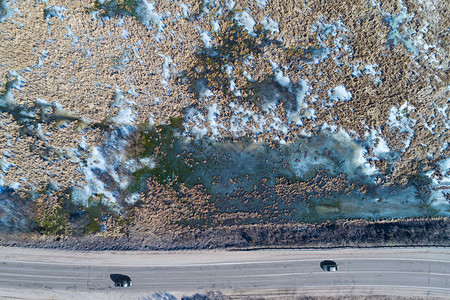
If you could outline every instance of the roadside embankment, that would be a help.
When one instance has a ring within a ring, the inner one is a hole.
[[[159,235],[137,231],[132,228],[123,235],[114,237],[106,237],[99,234],[76,237],[52,236],[42,236],[32,233],[17,235],[0,233],[0,246],[11,246],[93,251],[110,250],[174,250],[226,248],[231,249],[286,248],[297,248],[384,247],[422,246],[450,246],[450,230],[448,218],[418,218],[416,219],[401,219],[370,221],[364,220],[344,220],[330,221],[316,224],[264,225],[233,226],[202,230],[190,230],[174,232],[168,232]]]

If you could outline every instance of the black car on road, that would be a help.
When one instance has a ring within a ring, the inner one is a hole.
[[[325,260],[320,263],[320,267],[325,271],[337,271],[338,269],[338,264],[337,266],[336,262],[329,260]]]
[[[132,281],[130,277],[126,275],[120,274],[110,274],[110,277],[113,282],[115,287],[129,287],[132,285]]]

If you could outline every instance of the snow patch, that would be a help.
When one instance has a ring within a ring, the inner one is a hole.
[[[378,141],[377,145],[373,150],[374,154],[378,156],[379,155],[390,152],[390,150],[386,142],[382,137],[378,137]]]
[[[163,86],[167,86],[169,84],[168,81],[170,78],[170,64],[174,63],[173,62],[171,57],[169,56],[159,55],[162,57],[164,57],[164,62],[162,65],[162,70],[163,80],[162,78],[161,83]]]
[[[87,147],[86,138],[83,136],[79,145],[80,149],[85,150],[87,150]]]
[[[236,3],[234,2],[236,1],[231,0],[227,0],[226,5],[229,10],[233,10],[234,7]]]
[[[192,5],[187,5],[183,3],[181,3],[178,5],[182,8],[183,12],[183,16],[184,18],[188,18],[189,16],[189,10],[191,6]]]
[[[237,97],[238,97],[242,96],[241,92],[237,88],[234,80],[231,79],[229,82],[230,82],[230,91]]]
[[[365,149],[361,149],[359,152],[358,163],[361,167],[362,170],[366,175],[371,176],[377,174],[381,173],[380,172],[377,168],[369,163],[366,158],[367,152],[367,150]]]
[[[122,102],[124,99],[125,98],[122,91],[121,90],[117,85],[114,92],[112,107],[120,107],[122,106]]]
[[[8,162],[6,158],[7,157],[3,157],[1,161],[0,162],[0,167],[3,172],[7,172],[10,168],[14,166],[14,164]]]
[[[331,101],[337,101],[342,100],[343,102],[348,101],[352,98],[352,94],[348,91],[346,89],[344,85],[341,85],[329,90],[328,94]]]
[[[128,159],[125,150],[128,144],[129,132],[135,128],[115,128],[110,132],[106,133],[105,142],[102,146],[93,147],[87,159],[79,162],[79,169],[84,175],[84,182],[79,182],[72,192],[72,199],[86,206],[89,205],[89,197],[94,195],[101,196],[112,209],[119,209],[118,199],[123,195],[123,190],[127,188],[132,172],[138,168],[142,167],[142,163],[138,163],[133,159]]]
[[[185,129],[185,133],[189,132],[190,133],[195,137],[193,138],[201,138],[205,136],[208,132],[208,130],[204,125],[204,121],[205,123],[206,119],[201,112],[194,108],[190,108],[186,111],[184,125]]]
[[[208,31],[204,31],[200,33],[200,38],[202,41],[206,49],[207,48],[211,48],[212,46],[211,42],[212,40],[210,36]]]
[[[256,3],[259,7],[264,8],[267,2],[267,0],[255,0]]]
[[[125,107],[127,108],[121,108],[118,113],[116,117],[112,118],[112,120],[115,124],[120,125],[134,125],[135,119],[135,115],[130,107]]]
[[[414,134],[414,130],[412,128],[416,125],[416,120],[408,118],[409,112],[415,109],[415,108],[406,102],[399,108],[393,106],[390,110],[390,114],[387,122],[390,127],[398,130],[401,132],[408,134],[407,140],[403,141],[406,147],[402,150],[406,150],[409,146],[412,138]]]
[[[213,136],[214,137],[219,137],[219,128],[222,127],[223,129],[223,126],[220,126],[216,121],[217,116],[221,115],[220,114],[220,107],[219,109],[217,103],[215,103],[212,105],[207,107],[208,114],[207,115],[209,125],[211,129],[211,133]]]
[[[163,22],[162,23],[163,16],[155,11],[154,3],[150,3],[146,0],[139,0],[136,9],[136,13],[138,14],[138,18],[146,27],[147,25],[147,29],[152,30],[153,28],[154,27],[158,29],[159,33],[163,32],[165,26]]]
[[[140,161],[141,164],[151,169],[155,168],[156,164],[153,158],[154,157],[147,157],[145,158],[141,158]]]
[[[417,55],[419,51],[417,47],[413,45],[413,42],[411,38],[411,34],[415,33],[415,31],[407,28],[401,31],[406,33],[402,34],[400,31],[400,26],[407,21],[411,20],[414,16],[414,14],[408,14],[407,9],[404,5],[402,1],[399,1],[399,5],[401,6],[400,12],[394,16],[380,10],[384,16],[383,21],[387,23],[391,28],[388,34],[387,41],[388,45],[394,47],[398,45],[399,43],[403,43],[408,52],[412,53],[413,55]],[[406,38],[409,37],[409,39]]]
[[[101,194],[105,196],[108,200],[112,201],[116,200],[114,196],[110,191],[106,189],[105,185],[102,181],[98,179],[96,173],[96,169],[103,171],[107,171],[107,166],[105,157],[103,156],[98,147],[94,147],[92,151],[87,160],[87,164],[85,168],[83,168],[86,183],[82,189],[74,189],[72,193],[72,197],[73,201],[80,203],[88,207],[88,200],[90,196],[95,194],[99,195]]]
[[[446,104],[442,107],[436,107],[437,111],[442,114],[443,117],[447,119],[447,114],[446,112],[448,108],[448,104]]]
[[[220,30],[220,26],[218,21],[212,20],[211,19],[210,24],[212,27],[212,31],[215,32],[219,32]]]
[[[290,83],[290,80],[288,76],[284,76],[278,65],[274,62],[270,60],[271,61],[269,61],[272,67],[273,72],[275,77],[275,81],[284,87],[288,87]]]
[[[64,17],[63,12],[67,10],[67,8],[63,6],[48,6],[44,9],[44,13],[45,21],[51,24],[50,22],[50,18],[54,17],[62,21],[64,20]]]
[[[374,78],[374,82],[377,86],[381,81],[380,76],[381,75],[381,71],[376,71],[376,69],[374,69],[378,67],[378,65],[377,64],[374,64],[370,65],[366,65],[363,70],[365,73],[366,74],[370,75]]]
[[[288,76],[284,76],[282,71],[278,69],[274,73],[275,77],[275,81],[277,82],[284,87],[288,87],[290,83],[290,80]]]
[[[14,0],[1,0],[0,3],[0,22],[3,23],[9,18],[13,18],[15,13],[21,14],[20,10],[16,7],[16,4]],[[11,6],[13,5],[14,7]]]
[[[272,34],[277,33],[279,33],[279,25],[278,23],[273,21],[271,18],[266,16],[261,20],[260,24],[263,26],[264,30],[268,31]]]
[[[130,37],[131,36],[129,32],[127,30],[123,29],[122,32],[121,37],[122,39],[126,39]]]
[[[372,152],[374,155],[373,159],[377,160],[380,155],[381,157],[390,152],[390,150],[386,142],[381,136],[379,130],[373,129],[371,129],[370,133],[368,132],[365,133],[365,138],[369,147],[372,147]]]
[[[245,11],[243,12],[239,12],[235,13],[234,18],[238,23],[238,25],[243,26],[244,26],[245,30],[247,30],[250,35],[254,35],[254,29],[253,29],[256,23],[254,19],[246,12]]]
[[[9,187],[9,188],[14,190],[18,190],[20,186],[20,183],[16,182],[14,182],[10,184]]]

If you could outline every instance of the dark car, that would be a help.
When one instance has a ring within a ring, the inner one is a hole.
[[[325,271],[337,271],[338,269],[338,264],[337,266],[336,262],[329,260],[325,260],[320,263],[320,267]]]
[[[115,287],[129,287],[132,285],[132,281],[130,277],[126,275],[120,274],[110,274],[110,277],[113,282]]]

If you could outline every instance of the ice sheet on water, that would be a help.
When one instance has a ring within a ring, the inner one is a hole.
[[[274,148],[268,147],[266,143],[253,141],[232,143],[221,141],[210,143],[207,139],[193,140],[182,144],[181,152],[191,153],[195,161],[210,161],[206,164],[201,164],[193,170],[194,174],[189,178],[197,178],[201,177],[200,181],[208,189],[221,194],[229,193],[239,188],[251,191],[263,177],[273,182],[276,177],[283,177],[295,181],[299,180],[304,181],[310,180],[321,170],[328,170],[328,176],[337,176],[344,173],[349,179],[364,183],[373,184],[378,171],[369,164],[365,156],[367,151],[363,146],[357,143],[343,130],[331,130],[326,127],[317,134],[304,137],[299,137],[296,141],[288,143],[279,136],[273,139],[278,141],[279,146]],[[248,178],[232,185],[228,182],[229,177],[238,178]],[[283,122],[279,120],[274,120],[275,126],[282,126]],[[218,185],[212,185],[213,178],[219,178]],[[244,108],[241,114],[248,117],[254,117],[246,115]],[[237,128],[243,124],[236,124]],[[201,148],[201,153],[197,150]]]

